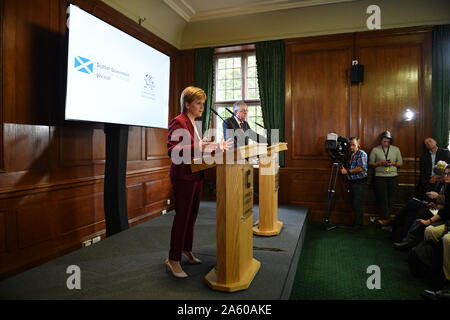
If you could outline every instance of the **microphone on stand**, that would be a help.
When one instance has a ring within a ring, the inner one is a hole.
[[[255,123],[255,124],[263,129],[267,129],[265,127],[260,124],[256,122]]]
[[[215,114],[223,121],[226,121],[212,108],[211,107],[211,111]]]

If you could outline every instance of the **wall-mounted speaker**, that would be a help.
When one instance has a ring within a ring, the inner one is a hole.
[[[351,70],[350,75],[351,83],[359,83],[363,82],[364,78],[364,66],[359,64],[356,64],[351,66]]]

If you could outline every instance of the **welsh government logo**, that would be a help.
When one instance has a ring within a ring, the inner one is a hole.
[[[74,67],[79,71],[88,74],[92,74],[93,72],[93,63],[90,59],[84,58],[80,56],[76,56],[78,57],[75,57],[75,62]]]
[[[154,89],[155,85],[154,80],[152,75],[148,74],[146,74],[144,78],[145,83],[144,88],[147,89]]]

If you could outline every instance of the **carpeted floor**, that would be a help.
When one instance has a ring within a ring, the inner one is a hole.
[[[107,238],[94,245],[75,251],[0,282],[0,299],[77,300],[237,300],[265,300],[288,299],[290,294],[305,234],[305,224],[308,214],[308,208],[296,206],[279,206],[279,219],[284,222],[282,231],[278,236],[270,237],[253,236],[254,258],[261,262],[261,267],[247,290],[230,293],[211,290],[205,283],[204,277],[216,264],[216,202],[202,201],[195,229],[194,243],[195,253],[204,263],[197,265],[190,265],[182,261],[183,268],[190,277],[186,279],[177,279],[165,271],[164,262],[169,250],[170,234],[174,212],[145,222]],[[67,286],[68,274],[66,270],[71,264],[80,268],[80,289],[69,290]],[[259,207],[255,205],[253,219],[258,219]]]
[[[362,299],[367,300],[379,299],[392,300],[421,299],[420,293],[430,285],[423,279],[414,278],[409,271],[407,261],[407,252],[398,251],[393,248],[389,233],[381,230],[374,226],[364,226],[360,232],[355,234],[344,228],[335,229],[327,232],[323,231],[321,223],[309,223],[307,229],[306,236],[291,294],[291,299],[319,300],[325,299],[330,300]],[[373,272],[367,273],[367,268],[372,265],[379,265],[381,277],[381,289],[368,289],[366,282]]]

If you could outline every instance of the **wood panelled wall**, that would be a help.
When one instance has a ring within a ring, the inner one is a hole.
[[[417,126],[417,156],[421,155],[423,138],[431,134],[431,28],[424,27],[359,33],[286,40],[286,140],[290,149],[286,152],[286,166],[280,171],[280,202],[310,206],[312,220],[322,220],[326,209],[328,184],[330,179],[331,161],[324,147],[327,134],[333,132],[345,137],[356,136],[361,137],[361,147],[369,154],[371,149],[379,143],[379,136],[386,129],[390,130],[394,137],[394,142],[401,150],[405,165],[399,172],[400,188],[397,200],[398,207],[413,193],[414,175],[414,123],[403,121],[402,114],[408,107],[419,112]],[[337,186],[331,221],[348,223],[353,221],[344,180],[340,176]],[[354,57],[364,66],[364,82],[360,84],[351,84],[349,70]],[[377,211],[372,187],[369,186],[366,198],[365,221]]]
[[[105,235],[103,203],[103,181],[105,157],[105,135],[101,124],[67,122],[63,120],[64,114],[66,58],[66,0],[39,0],[27,1],[1,0],[1,35],[0,68],[2,77],[0,115],[0,237],[0,279],[16,273],[81,246],[83,240]],[[137,127],[129,127],[127,178],[127,203],[130,226],[162,214],[162,210],[172,208],[166,201],[172,197],[169,175],[170,160],[166,148],[167,130]],[[79,0],[71,2],[170,56],[171,62],[170,119],[179,111],[179,98],[182,88],[192,83],[191,75],[183,67],[187,59],[175,48],[163,41],[100,1]]]

